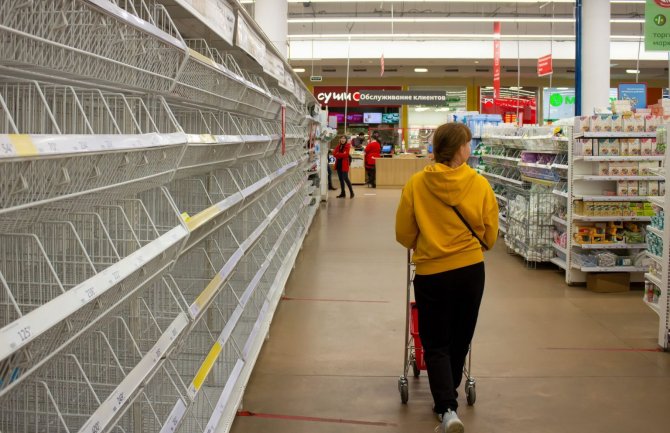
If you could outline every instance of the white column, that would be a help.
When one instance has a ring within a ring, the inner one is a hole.
[[[254,12],[256,21],[264,32],[283,56],[285,59],[287,56],[288,8],[288,4],[287,0],[256,0]]]
[[[610,0],[584,0],[582,8],[582,37],[581,41],[582,53],[582,115],[592,115],[595,107],[609,107],[610,71]]]

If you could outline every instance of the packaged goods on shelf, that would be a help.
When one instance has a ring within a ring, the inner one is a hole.
[[[646,239],[648,247],[648,251],[657,256],[663,256],[663,238],[655,232],[651,231],[647,231],[646,235]]]
[[[573,239],[576,244],[581,244],[592,245],[596,244],[609,245],[621,245],[628,244],[635,245],[644,244],[644,233],[642,232],[639,224],[632,222],[609,221],[607,222],[599,222],[587,224],[576,224],[573,230]]]
[[[658,305],[660,296],[661,296],[661,291],[659,287],[652,283],[646,281],[645,286],[645,298],[647,302]]]
[[[651,226],[656,228],[660,230],[664,230],[664,222],[665,214],[664,210],[659,210],[657,214],[651,217]]]

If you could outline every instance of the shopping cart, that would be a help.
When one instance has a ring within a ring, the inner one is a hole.
[[[419,335],[418,316],[418,308],[415,302],[411,301],[411,289],[413,284],[415,273],[415,266],[411,259],[411,250],[407,250],[407,273],[406,308],[404,359],[403,373],[398,380],[398,387],[400,394],[402,403],[406,404],[409,398],[408,379],[407,379],[410,366],[411,365],[414,377],[418,379],[421,371],[426,369],[423,346]],[[471,375],[471,363],[472,355],[471,350],[468,353],[468,358],[463,370],[464,375],[466,379],[465,386],[466,399],[469,406],[475,405],[476,399],[476,381]]]

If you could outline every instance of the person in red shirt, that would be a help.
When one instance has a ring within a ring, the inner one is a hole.
[[[364,151],[365,153],[365,166],[367,178],[367,182],[372,188],[376,188],[376,159],[381,156],[381,145],[378,140],[379,140],[379,133],[375,131],[372,134],[372,140],[366,147]]]
[[[342,135],[339,140],[338,146],[333,151],[333,155],[336,159],[335,167],[339,178],[341,189],[341,194],[336,197],[339,198],[346,198],[345,189],[345,182],[349,188],[351,199],[355,196],[351,182],[349,178],[350,155],[351,145],[347,140],[347,136]]]

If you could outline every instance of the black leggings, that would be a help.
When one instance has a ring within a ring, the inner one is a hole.
[[[435,413],[443,413],[450,409],[455,411],[458,407],[456,390],[461,383],[464,364],[476,325],[485,282],[485,269],[484,262],[477,264],[433,275],[416,275],[414,281],[415,295],[419,316],[419,333],[423,345],[430,387],[434,402]]]
[[[375,187],[376,187],[376,167],[372,167],[370,168],[366,168],[367,176],[367,182],[370,186]]]
[[[343,196],[346,195],[345,192],[345,182],[348,187],[351,195],[352,196],[354,195],[353,188],[351,182],[349,178],[348,172],[340,171],[342,170],[337,170],[339,180],[341,188],[341,194],[339,194]]]

